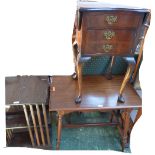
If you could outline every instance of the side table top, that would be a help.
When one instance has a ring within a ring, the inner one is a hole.
[[[74,100],[76,96],[77,88],[77,80],[73,80],[71,76],[52,76],[51,79],[50,93],[49,108],[50,111],[70,110],[77,111],[92,110],[117,109],[132,108],[136,108],[141,107],[141,100],[140,98],[134,89],[131,84],[127,84],[124,94],[123,94],[125,99],[125,103],[117,103],[118,95],[121,84],[124,76],[113,76],[113,80],[108,80],[103,76],[83,76],[82,95],[83,93],[81,104],[77,105],[75,104]]]
[[[6,96],[5,97],[6,101],[6,105],[11,104],[20,104],[25,103],[23,104],[29,103],[27,104],[36,103],[43,103],[47,104],[48,95],[49,87],[48,76],[16,76],[12,77],[6,77],[5,80],[5,92]]]

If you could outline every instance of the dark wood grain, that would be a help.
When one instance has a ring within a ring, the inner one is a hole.
[[[21,103],[47,103],[48,93],[48,88],[49,86],[48,81],[48,77],[46,76],[17,76],[15,77],[6,77],[5,82],[5,94],[6,104]]]
[[[62,110],[64,111],[71,110],[75,111],[96,110],[120,109],[141,107],[141,100],[139,96],[138,96],[136,92],[130,84],[127,84],[126,90],[125,90],[124,94],[123,94],[126,101],[124,104],[118,103],[117,101],[119,93],[120,86],[123,79],[123,76],[115,76],[114,75],[113,80],[108,80],[103,76],[84,76],[83,79],[83,86],[82,84],[83,94],[82,101],[80,105],[76,105],[74,102],[77,90],[77,81],[73,80],[71,76],[53,76],[52,79],[52,84],[50,88],[50,95],[49,110],[52,111],[57,111]]]
[[[134,42],[135,32],[132,30],[119,30],[105,29],[103,30],[87,30],[86,37],[85,45],[83,45],[83,49],[80,49],[84,52],[82,53],[87,55],[92,54],[99,54],[99,53],[103,55],[103,54],[108,55],[106,54],[117,55],[128,53],[132,53],[132,50]],[[104,35],[105,31],[106,33],[107,31],[114,32],[115,35],[110,39],[108,41]],[[103,46],[107,44],[109,44],[113,46],[111,50],[109,52],[105,52]]]
[[[115,10],[109,10],[107,11],[104,7],[101,12],[93,12],[92,10],[87,12],[82,12],[82,17],[81,28],[77,33],[77,39],[79,47],[81,50],[82,55],[90,55],[92,56],[100,54],[103,55],[122,55],[124,56],[133,55],[137,44],[138,44],[139,34],[139,29],[142,25],[143,19],[145,15],[144,12],[129,11],[124,9],[125,10],[120,11],[119,9]],[[105,38],[103,34],[103,33],[108,30],[109,30],[115,33],[114,38],[113,36],[110,40]],[[108,23],[106,18],[109,16],[112,16],[117,18],[116,22],[112,22],[111,24]],[[107,52],[104,51],[103,46],[107,44],[113,45],[112,49]]]
[[[6,116],[6,128],[9,129],[9,128],[11,129],[20,128],[18,129],[23,128],[27,128],[27,126],[24,114],[19,114],[21,115],[17,114],[13,116],[9,115],[11,116]]]
[[[136,47],[140,47],[140,52],[143,47],[143,43],[140,43],[141,38],[144,40],[146,33],[144,27],[148,27],[149,23],[145,20],[150,21],[149,15],[151,11],[147,9],[130,7],[130,8],[119,6],[115,7],[112,5],[107,7],[104,3],[100,7],[100,3],[96,2],[91,3],[87,2],[80,3],[79,1],[75,22],[73,38],[77,46],[77,51],[79,52],[78,56],[82,57],[75,60],[75,68],[77,68],[77,63],[78,65],[80,60],[84,57],[90,57],[103,55],[114,56],[130,57],[134,58],[135,51],[139,49]],[[82,98],[82,90],[80,85],[82,78],[78,79],[79,86],[78,92],[76,95],[75,104],[79,97],[81,102]],[[130,71],[128,70],[124,79],[122,85],[126,86],[123,83],[128,83],[130,78],[131,74],[128,73],[132,70],[130,66]],[[118,102],[126,102],[123,98],[124,89],[121,88],[121,93],[118,98]],[[77,56],[73,50],[74,56],[75,57]],[[136,74],[136,72],[133,73]],[[81,94],[81,96],[78,95]]]
[[[134,89],[133,89],[132,85],[128,84],[127,83],[126,89],[124,93],[124,97],[126,101],[124,104],[120,103],[118,103],[118,93],[123,76],[115,76],[114,75],[113,80],[108,80],[103,76],[84,76],[83,79],[83,83],[82,87],[83,93],[81,104],[75,104],[74,101],[75,95],[78,90],[78,86],[77,81],[72,79],[72,76],[52,76],[51,79],[52,83],[50,87],[50,92],[49,111],[56,111],[58,116],[57,138],[57,142],[56,149],[60,149],[61,135],[61,131],[63,126],[62,121],[63,116],[67,114],[70,114],[74,112],[82,112],[103,111],[101,112],[108,111],[116,111],[120,112],[120,110],[122,110],[123,116],[122,121],[110,122],[103,123],[79,124],[68,124],[63,127],[76,127],[99,126],[103,126],[107,125],[112,126],[117,126],[119,130],[121,138],[122,150],[124,152],[124,148],[128,146],[128,139],[130,139],[127,134],[128,134],[129,128],[130,113],[133,108],[141,108],[141,100]],[[116,117],[120,117],[120,114],[119,116]]]
[[[87,25],[87,28],[90,28],[95,29],[95,28],[99,29],[107,27],[109,28],[109,27],[126,28],[136,28],[142,20],[141,18],[141,14],[137,12],[127,11],[128,10],[123,11],[119,11],[119,9],[115,10],[117,11],[113,10],[107,11],[103,8],[106,11],[98,12],[88,12],[83,16],[84,20],[84,21],[88,21],[86,25]],[[107,24],[109,23],[106,21],[107,16],[117,16],[117,21],[111,24]],[[84,19],[87,18],[86,20]]]

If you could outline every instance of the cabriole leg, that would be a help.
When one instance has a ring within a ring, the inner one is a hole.
[[[111,61],[109,65],[105,76],[106,76],[107,79],[110,80],[112,79],[112,68],[114,63],[115,57],[116,56],[112,56],[111,59]]]
[[[81,103],[82,98],[81,100],[82,94],[81,96],[82,92],[82,63],[78,62],[76,63],[78,63],[77,66],[78,82],[78,95],[75,100],[76,105],[77,104]]]
[[[120,89],[118,98],[118,102],[124,103],[125,101],[123,95],[122,95],[127,84],[130,79],[131,76],[135,66],[135,62],[134,58],[125,58],[125,59],[129,64],[127,70],[127,71],[124,78]]]
[[[75,41],[73,44],[73,54],[75,67],[75,71],[72,75],[73,80],[74,79],[77,79],[77,64],[76,66],[77,62],[78,48],[77,43]]]

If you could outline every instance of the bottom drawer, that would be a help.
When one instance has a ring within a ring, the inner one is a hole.
[[[99,54],[108,55],[128,55],[132,54],[133,50],[132,52],[132,45],[127,42],[122,42],[110,43],[106,42],[108,43],[104,42],[106,43],[98,43],[90,44],[83,49],[82,50],[82,54],[89,55],[95,55]]]

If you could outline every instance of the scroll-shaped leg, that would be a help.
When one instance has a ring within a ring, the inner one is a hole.
[[[75,67],[75,71],[72,75],[73,80],[74,79],[77,79],[77,64],[76,66],[77,62],[78,48],[78,46],[76,40],[73,44],[73,54]]]
[[[111,59],[111,61],[109,65],[105,76],[106,76],[107,79],[110,80],[112,79],[112,68],[114,63],[115,57],[116,56],[112,56]]]
[[[77,68],[78,82],[78,94],[75,100],[76,105],[77,104],[81,103],[82,98],[81,100],[82,95],[81,97],[82,93],[82,64],[79,60],[77,63]]]
[[[118,102],[124,103],[125,101],[122,94],[123,94],[125,88],[128,81],[129,81],[132,74],[135,66],[135,62],[134,58],[123,58],[128,62],[128,66],[127,71],[126,73],[123,81],[120,89],[118,98]]]
[[[73,54],[75,66],[75,71],[72,75],[73,80],[74,79],[77,79],[77,75],[76,66],[77,57],[78,51],[78,47],[76,39],[76,21],[75,21],[73,30],[72,39],[72,44]],[[76,20],[76,19],[75,18],[75,20]]]
[[[82,97],[82,64],[90,60],[92,58],[90,57],[81,57],[81,55],[79,52],[77,56],[76,66],[78,81],[78,94],[75,100],[76,105],[77,104],[81,103]]]

